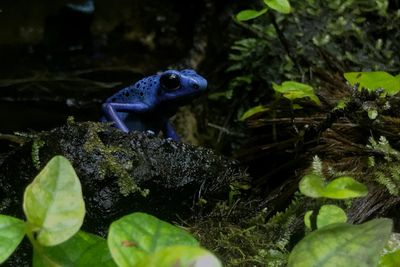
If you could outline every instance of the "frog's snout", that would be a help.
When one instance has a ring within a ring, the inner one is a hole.
[[[191,88],[197,91],[198,90],[205,90],[207,87],[207,82],[204,78],[198,77],[200,78],[194,79],[192,80],[190,84]]]

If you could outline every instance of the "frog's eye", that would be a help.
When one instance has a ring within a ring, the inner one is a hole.
[[[172,91],[179,89],[181,85],[180,79],[178,75],[173,73],[169,73],[162,75],[160,78],[160,82],[161,86],[167,90]]]

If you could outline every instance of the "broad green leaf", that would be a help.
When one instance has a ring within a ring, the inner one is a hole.
[[[400,234],[398,233],[392,233],[392,234],[389,240],[385,246],[383,252],[383,254],[380,259],[379,266],[380,267],[396,267],[400,266]]]
[[[118,265],[123,267],[134,266],[143,260],[145,260],[149,254],[154,253],[166,247],[175,245],[194,246],[198,246],[198,242],[187,232],[166,222],[160,220],[153,216],[143,213],[138,212],[123,217],[111,224],[107,240],[110,251],[113,258]]]
[[[286,14],[290,13],[291,12],[291,8],[290,4],[288,0],[264,0],[264,2],[268,7],[273,9],[281,13]]]
[[[390,236],[393,222],[389,219],[375,219],[360,225],[353,225],[342,223],[328,225],[309,234],[294,247],[289,257],[288,264],[289,267],[308,267],[312,266],[325,267],[348,267],[352,266],[363,267],[373,267],[377,266],[379,260],[379,256],[382,250]]]
[[[218,258],[208,251],[204,249],[199,247],[187,246],[180,246],[178,245],[165,248],[157,252],[142,262],[137,264],[135,267],[140,267],[144,266],[149,267],[170,267],[174,266],[185,267],[222,267],[222,265]]]
[[[47,246],[51,246],[59,244],[65,241],[74,235],[81,227],[85,213],[85,209],[80,182],[70,162],[64,156],[54,156],[47,164],[44,168],[27,187],[24,194],[23,208],[30,228],[37,234],[37,241],[42,245]]]
[[[309,86],[309,85],[292,81],[285,81],[280,85],[273,83],[273,89],[277,92],[281,93],[286,98],[292,101],[297,99],[304,98],[308,97],[312,101],[318,105],[320,105],[320,102],[317,96],[315,95],[313,87]]]
[[[347,216],[344,210],[339,207],[335,205],[323,205],[320,209],[318,214],[317,217],[317,222],[316,220],[317,228],[319,229],[328,225],[336,223],[345,223],[347,220]]]
[[[15,250],[22,240],[26,232],[26,225],[24,221],[18,219],[13,217],[0,214],[0,264],[4,262]]]
[[[322,195],[325,197],[335,199],[345,199],[366,196],[368,192],[367,187],[363,184],[350,177],[340,177],[333,180],[327,184]]]
[[[83,267],[88,266],[96,266],[115,267],[117,266],[112,259],[108,249],[106,240],[98,236],[80,231],[68,240],[56,246],[46,247],[42,247],[41,250],[34,250],[33,267],[37,267],[58,266],[62,267],[67,266]]]
[[[77,262],[76,266],[79,267],[95,266],[110,267],[116,267],[117,265],[114,261],[112,257],[109,249],[106,240],[102,239],[101,242],[98,242],[89,248],[89,249],[84,252]]]
[[[365,88],[371,91],[375,91],[375,90],[380,88],[384,88],[387,93],[391,95],[398,93],[400,90],[400,79],[399,75],[393,76],[386,72],[350,72],[348,73],[344,73],[344,76],[348,82],[352,85],[359,84],[360,88]]]
[[[324,187],[325,185],[323,179],[319,176],[315,174],[308,174],[310,175],[305,175],[301,180],[299,184],[299,188],[301,193],[307,196],[315,198],[321,197],[324,192]]]
[[[314,174],[304,175],[299,184],[299,188],[301,193],[307,196],[315,198],[324,197],[334,199],[343,199],[359,197],[367,195],[368,191],[367,187],[363,184],[350,177],[341,177],[337,178],[326,184],[324,180],[321,176]]]
[[[304,222],[306,227],[311,230],[312,228],[311,217],[313,213],[313,212],[314,211],[310,210],[306,212],[304,216]]]
[[[258,11],[256,10],[244,10],[240,12],[236,15],[236,19],[240,21],[245,21],[253,19],[258,17],[262,15],[267,12],[268,8],[264,8],[264,9]]]
[[[256,106],[249,109],[241,116],[239,120],[242,121],[243,121],[252,116],[256,114],[264,112],[269,110],[269,108],[261,105],[257,106]]]

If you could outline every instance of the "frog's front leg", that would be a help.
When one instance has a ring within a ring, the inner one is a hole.
[[[165,123],[165,130],[164,134],[165,134],[167,138],[170,138],[174,140],[175,141],[180,141],[180,137],[179,136],[174,129],[171,123],[167,120]]]
[[[143,103],[104,103],[102,106],[103,111],[107,120],[114,122],[116,127],[123,131],[127,133],[129,132],[129,130],[125,124],[118,115],[117,111],[118,112],[125,112],[144,113],[149,111],[150,107],[147,105]]]

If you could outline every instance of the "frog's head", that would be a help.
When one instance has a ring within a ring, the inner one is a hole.
[[[158,100],[161,102],[173,102],[179,104],[186,104],[186,102],[205,91],[207,87],[207,80],[198,74],[193,70],[187,69],[180,71],[174,70],[170,70],[166,71],[159,75],[159,95]]]

